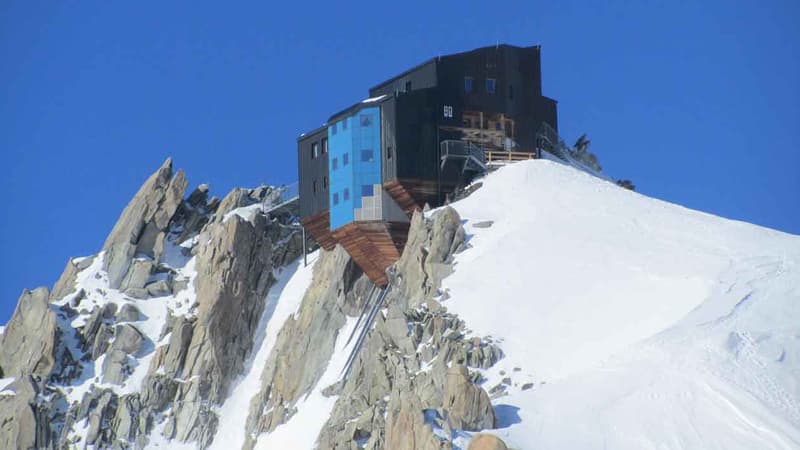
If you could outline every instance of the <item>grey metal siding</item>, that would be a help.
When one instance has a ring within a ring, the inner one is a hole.
[[[304,219],[309,216],[321,213],[329,208],[328,189],[325,188],[325,180],[328,175],[328,153],[322,153],[322,141],[327,138],[327,128],[323,127],[299,138],[298,143],[298,171],[300,202],[300,218]],[[318,144],[320,153],[318,157],[312,159],[312,147],[314,143]],[[314,193],[314,184],[315,180],[317,188]]]
[[[397,175],[396,169],[397,153],[396,132],[395,128],[396,118],[396,102],[393,97],[381,103],[381,133],[382,149],[381,153],[382,161],[382,182],[385,182],[396,179]]]
[[[437,85],[437,65],[435,60],[431,60],[407,71],[372,88],[369,91],[370,97],[376,97],[382,95],[392,95],[396,93],[403,93],[408,91],[407,87],[409,82],[412,91],[434,87]]]

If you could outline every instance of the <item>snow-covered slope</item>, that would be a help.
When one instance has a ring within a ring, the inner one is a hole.
[[[517,412],[513,425],[494,432],[517,448],[799,448],[800,440],[800,237],[721,218],[642,196],[558,163],[533,161],[508,166],[487,177],[482,187],[469,197],[453,205],[465,221],[470,247],[456,257],[455,272],[442,282],[449,295],[443,305],[460,316],[476,334],[498,338],[507,357],[486,372],[488,386],[509,375],[517,387],[494,403]]]

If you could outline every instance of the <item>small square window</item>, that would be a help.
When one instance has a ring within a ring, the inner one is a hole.
[[[348,201],[350,199],[350,195],[348,187],[343,190],[343,199],[344,201]]]
[[[315,143],[312,143],[311,152],[311,158],[313,159],[317,159],[315,158],[319,157],[319,145],[317,142],[313,142]]]
[[[472,77],[465,77],[464,80],[464,89],[465,93],[471,93],[473,90],[473,81],[474,81]]]
[[[361,188],[361,193],[362,197],[370,197],[374,195],[373,185],[362,185]]]
[[[371,126],[372,122],[372,119],[370,115],[364,114],[365,115],[360,115],[360,123],[362,127],[366,127]]]
[[[496,93],[496,80],[493,78],[487,78],[486,81],[486,89],[487,93],[492,94]]]
[[[327,190],[329,185],[328,177],[326,176],[324,176],[323,181],[323,190]]]
[[[374,153],[372,149],[363,149],[365,150],[361,150],[361,156],[360,160],[363,162],[372,162],[374,158]]]
[[[321,142],[322,142],[322,154],[327,154],[328,152],[328,140],[327,138],[323,138]]]
[[[331,162],[331,166],[332,170],[337,170],[338,166],[338,158],[333,158]]]
[[[410,92],[412,89],[412,82],[410,81],[406,81],[405,84],[405,92]]]
[[[341,121],[342,125],[342,130],[346,130],[347,128],[347,118],[346,118]]]
[[[333,196],[333,203],[334,205],[338,205],[339,203],[339,195],[338,193],[334,193]]]
[[[392,146],[388,146],[387,148],[386,155],[387,160],[390,159],[392,159]]]
[[[344,153],[342,156],[342,164],[343,166],[347,166],[349,162],[349,153]]]
[[[316,194],[318,189],[317,181],[315,178],[312,183],[312,191],[315,195]]]

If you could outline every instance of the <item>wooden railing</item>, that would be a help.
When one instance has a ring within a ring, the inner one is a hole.
[[[496,150],[486,150],[485,153],[486,164],[498,163],[502,164],[512,162],[534,159],[536,159],[536,154],[533,152],[519,152]]]

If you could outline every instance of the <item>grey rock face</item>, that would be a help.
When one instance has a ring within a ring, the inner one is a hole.
[[[310,390],[323,374],[334,348],[336,333],[345,323],[345,316],[341,306],[347,302],[347,294],[354,295],[352,288],[363,275],[344,250],[338,247],[331,252],[323,252],[314,267],[313,282],[304,297],[299,310],[295,316],[287,320],[278,335],[275,347],[266,364],[262,374],[263,385],[252,401],[246,427],[248,436],[271,430],[283,423],[294,413],[294,406],[298,399]],[[245,447],[251,447],[254,443],[249,437]],[[367,286],[361,282],[358,286]]]
[[[454,209],[447,207],[434,213],[430,220],[425,220],[422,213],[416,211],[412,219],[406,246],[400,259],[397,263],[397,269],[403,280],[392,299],[406,309],[421,305],[425,300],[434,297],[442,279],[451,273],[451,259],[453,254],[464,248],[466,236],[459,215]]]
[[[490,434],[477,434],[472,439],[467,450],[508,450],[508,448],[504,442],[499,438]]]
[[[105,253],[103,268],[108,271],[109,281],[112,288],[118,288],[127,277],[132,258],[137,254],[145,254],[157,260],[159,256],[155,251],[157,242],[163,239],[163,235],[183,198],[187,183],[184,173],[180,170],[173,178],[171,157],[146,181],[125,209],[109,235],[103,247]],[[129,287],[142,287],[129,284]]]
[[[75,290],[75,286],[77,275],[80,271],[88,267],[94,260],[95,256],[77,259],[76,257],[69,260],[61,276],[54,286],[50,294],[50,300],[54,301],[58,300],[71,293]]]
[[[474,429],[481,426],[492,427],[495,419],[488,395],[481,386],[474,384],[477,373],[470,374],[468,367],[489,368],[503,356],[501,350],[489,340],[476,337],[466,338],[466,325],[431,298],[438,293],[442,277],[450,271],[453,254],[463,248],[465,236],[457,214],[447,208],[426,219],[418,213],[412,221],[409,240],[398,266],[397,275],[387,299],[385,318],[380,314],[354,365],[353,370],[343,387],[328,421],[320,434],[318,443],[320,448],[349,448],[357,438],[369,449],[451,448],[451,440],[439,438],[433,431],[434,426],[441,428],[439,434],[449,435],[453,429]]]
[[[5,377],[23,378],[33,374],[39,377],[45,377],[50,374],[56,362],[57,326],[55,314],[49,307],[49,290],[45,288],[39,288],[32,291],[25,290],[19,299],[15,311],[0,340],[0,369]]]
[[[473,384],[468,377],[468,372],[465,366],[456,365],[450,368],[447,372],[446,388],[443,407],[447,412],[447,419],[451,427],[466,430],[481,430],[495,427],[496,419],[488,394],[481,388]]]

